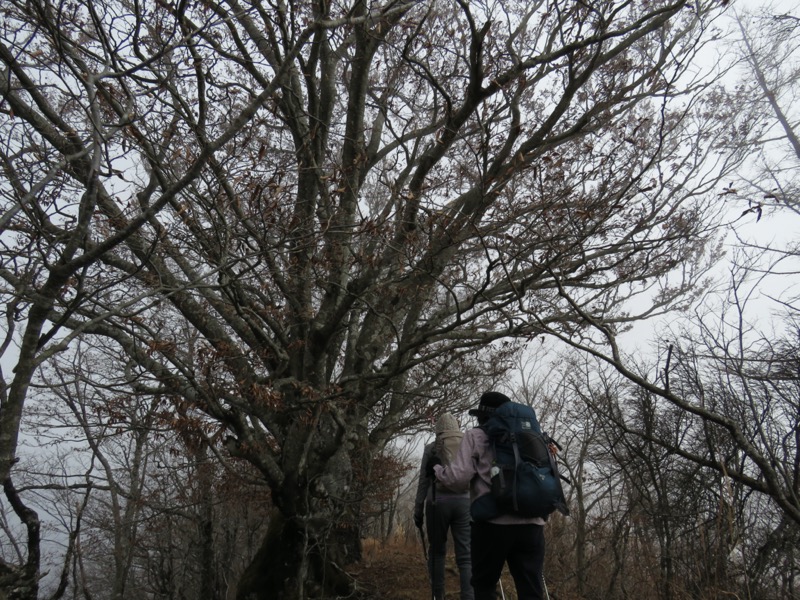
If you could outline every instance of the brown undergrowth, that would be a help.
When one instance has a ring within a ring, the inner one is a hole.
[[[398,536],[388,541],[365,540],[363,546],[363,558],[361,562],[352,566],[349,572],[358,581],[359,596],[361,600],[424,600],[432,597],[426,569],[422,546],[418,538]],[[452,548],[448,548],[445,573],[446,600],[458,600],[460,596],[458,574]],[[506,600],[517,600],[508,573],[504,573],[503,581]]]

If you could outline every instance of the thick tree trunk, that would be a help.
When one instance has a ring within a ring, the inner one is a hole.
[[[269,528],[261,547],[240,579],[236,600],[267,600],[278,598],[285,600],[303,600],[317,598],[332,598],[346,596],[352,592],[352,582],[342,569],[348,560],[346,548],[350,540],[348,535],[341,535],[335,524],[314,532],[310,527],[304,527],[300,519],[286,519],[277,509],[272,516]]]

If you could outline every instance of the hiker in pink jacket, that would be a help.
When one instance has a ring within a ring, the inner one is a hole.
[[[472,585],[476,600],[495,600],[497,596],[496,589],[504,564],[507,563],[515,584],[519,600],[539,600],[543,598],[544,588],[542,576],[545,550],[544,529],[545,520],[537,517],[522,517],[509,514],[502,514],[487,521],[473,521],[471,531]],[[491,469],[495,458],[486,433],[480,427],[497,407],[511,400],[502,393],[490,391],[483,394],[476,409],[470,410],[469,414],[477,417],[480,426],[469,430],[465,433],[457,454],[448,466],[436,465],[433,469],[437,481],[453,490],[469,490],[472,502],[491,491]]]

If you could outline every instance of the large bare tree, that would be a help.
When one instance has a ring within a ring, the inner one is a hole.
[[[609,331],[684,303],[708,264],[719,183],[740,161],[724,97],[692,65],[718,3],[700,1],[374,2],[191,1],[169,2],[11,0],[3,4],[0,59],[2,194],[2,278],[9,327],[3,350],[17,349],[15,369],[3,379],[0,419],[0,478],[33,528],[12,480],[19,423],[29,383],[39,365],[79,336],[114,344],[128,357],[119,367],[134,392],[159,395],[217,425],[208,440],[251,462],[261,473],[279,513],[240,588],[239,598],[330,596],[346,592],[350,584],[341,569],[357,548],[358,508],[371,459],[396,433],[419,426],[433,412],[474,402],[481,381],[502,371],[518,345],[547,330],[580,341],[587,333],[587,313]],[[35,565],[16,577],[35,588]]]

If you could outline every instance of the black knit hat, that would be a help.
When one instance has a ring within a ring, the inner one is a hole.
[[[489,416],[496,408],[510,400],[507,396],[499,392],[493,391],[486,391],[481,397],[477,408],[470,410],[468,414],[472,416]]]

